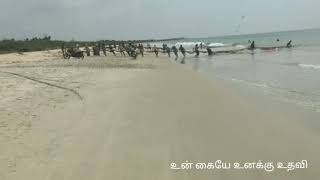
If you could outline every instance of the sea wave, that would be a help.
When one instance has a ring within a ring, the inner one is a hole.
[[[236,48],[243,49],[248,48],[246,46],[242,45],[235,45]]]
[[[199,45],[202,43],[204,45],[206,44],[203,42],[179,42],[174,45],[178,46],[182,45],[184,47],[195,47],[197,43]]]
[[[258,83],[250,81],[233,78],[230,79],[234,82],[244,84],[253,87],[255,87],[264,89],[263,93],[270,95],[274,98],[276,99],[284,102],[293,103],[304,108],[316,111],[316,112],[320,112],[320,94],[309,92],[304,92],[300,90],[287,88],[269,84],[265,83]]]
[[[320,69],[320,65],[308,64],[298,64],[299,67],[306,68],[319,69]]]
[[[307,93],[304,92],[296,89],[293,89],[282,87],[278,85],[273,85],[268,83],[256,82],[244,80],[235,78],[231,78],[232,81],[235,82],[245,84],[251,86],[263,88],[267,88],[284,92],[289,93],[303,95],[307,95]],[[320,94],[313,93],[309,93],[308,95],[310,95],[320,97]]]
[[[181,45],[187,49],[193,49],[196,45],[200,46],[201,42],[204,47],[215,48],[231,48],[242,49],[247,47],[245,46],[237,43],[230,45],[232,44],[226,44],[218,42],[211,42],[207,43],[199,41],[187,41],[185,42],[167,43],[157,42],[151,43],[147,43],[149,44],[153,47],[155,44],[158,47],[162,47],[163,44],[167,44],[170,47],[174,46],[179,47]]]
[[[207,45],[207,46],[211,48],[218,47],[222,47],[226,45],[222,43],[211,43]]]
[[[265,83],[258,83],[244,80],[240,79],[232,78],[230,79],[234,82],[241,83],[257,87],[265,88],[269,88],[272,86],[270,86]]]

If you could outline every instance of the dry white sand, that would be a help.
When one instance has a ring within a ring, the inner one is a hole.
[[[0,56],[0,180],[76,180],[135,179],[139,180],[162,179],[233,179],[237,180],[270,179],[288,180],[315,179],[320,176],[319,134],[301,125],[298,121],[286,114],[262,108],[257,108],[257,104],[248,104],[246,100],[220,84],[218,80],[212,83],[205,80],[195,73],[182,68],[163,57],[155,58],[149,55],[136,61],[121,57],[91,57],[82,61],[76,60],[67,61],[57,59],[56,53],[46,60],[41,56],[46,52],[30,53],[35,60],[24,61],[23,58],[17,61],[13,57]],[[294,161],[309,160],[309,168],[292,172],[276,171],[269,173],[262,171],[212,170],[208,171],[184,170],[170,170],[170,163],[195,162],[211,162],[219,159],[234,162],[259,161]],[[17,75],[22,75],[33,78],[36,82]],[[40,82],[50,83],[59,87],[50,86]],[[16,74],[10,74],[2,72],[11,72]],[[79,93],[81,97],[74,93]]]
[[[6,63],[7,64],[21,63],[30,62],[36,62],[50,60],[56,59],[60,59],[62,55],[61,51],[57,50],[49,50],[47,51],[30,52],[20,53],[14,53],[4,54],[0,54],[0,63],[2,64]]]

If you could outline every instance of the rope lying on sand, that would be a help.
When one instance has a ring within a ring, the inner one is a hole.
[[[83,100],[83,98],[76,90],[64,87],[57,85],[42,81],[38,80],[34,78],[23,75],[17,73],[9,72],[0,71],[0,73],[8,74],[20,77],[33,81],[43,84],[54,87],[61,89],[66,90],[74,94],[81,100]]]

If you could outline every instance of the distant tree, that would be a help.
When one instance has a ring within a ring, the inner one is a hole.
[[[50,41],[51,40],[51,36],[44,36],[42,40]]]

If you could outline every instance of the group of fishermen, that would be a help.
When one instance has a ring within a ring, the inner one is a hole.
[[[162,49],[162,51],[168,54],[168,57],[171,57],[171,52],[173,52],[175,56],[175,60],[177,60],[179,56],[178,53],[180,51],[184,58],[185,56],[186,58],[186,49],[182,46],[184,45],[180,45],[178,49],[175,45],[170,48],[167,44],[163,44]],[[204,46],[201,42],[200,47],[197,43],[196,46],[194,48],[195,57],[199,57],[200,53],[200,48],[201,50]],[[155,54],[157,58],[159,53],[159,48],[155,45],[154,44],[153,51]],[[211,56],[213,55],[213,51],[208,47],[207,46],[207,51],[209,56]]]
[[[116,51],[118,50],[122,56],[126,56],[126,54],[131,57],[132,57],[136,58],[138,54],[142,54],[140,55],[144,56],[144,49],[143,44],[140,44],[136,45],[131,43],[127,44],[122,43],[117,46],[116,44],[110,44],[106,46],[105,43],[100,43],[102,44],[95,44],[92,48],[93,56],[100,56],[100,52],[103,52],[103,56],[107,56],[107,52],[109,52],[113,54],[115,56],[117,56]],[[85,52],[87,56],[91,56],[91,50],[88,45],[85,45]]]
[[[116,51],[118,50],[122,56],[126,56],[126,54],[130,57],[136,58],[140,54],[143,58],[144,54],[145,48],[143,44],[139,43],[140,44],[128,43],[129,44],[121,43],[117,45],[115,44],[117,43],[107,45],[107,47],[105,43],[98,43],[100,44],[95,44],[92,48],[93,55],[96,56],[100,56],[100,52],[102,51],[104,56],[107,56],[107,51],[111,53],[115,56],[117,56]],[[163,50],[162,51],[163,53],[167,53],[168,57],[171,57],[171,53],[172,51],[175,56],[175,60],[177,60],[179,56],[178,54],[179,52],[180,51],[184,59],[186,56],[186,49],[181,44],[178,49],[175,45],[171,47],[170,47],[166,44],[162,44],[162,48],[158,48],[155,44],[152,49],[150,45],[148,42],[146,49],[150,50],[150,51],[155,53],[156,57],[160,56],[159,55],[159,51]],[[198,58],[200,55],[200,49],[206,48],[206,52],[209,56],[213,56],[214,54],[213,50],[202,43],[198,44],[196,44],[192,52],[187,52],[190,53],[195,53],[195,57]],[[256,49],[255,41],[253,41],[249,40],[250,45],[247,49],[252,50]],[[85,52],[87,56],[91,56],[91,50],[88,45],[85,45]],[[290,40],[285,47],[290,48],[292,47],[292,41]],[[62,51],[64,55],[65,53],[65,48],[63,43],[62,47]],[[75,49],[75,51],[79,50],[79,46],[77,45]]]
[[[100,43],[102,44],[97,44],[92,47],[93,55],[96,56],[100,56],[100,52],[102,51],[105,57],[106,55],[107,57],[107,49],[108,47],[108,51],[114,55],[115,56],[116,56],[116,52],[115,54],[116,48],[117,48],[115,44],[113,45],[109,44],[107,48],[104,43]],[[87,46],[89,45],[85,45],[85,51],[87,56],[91,56],[91,51],[89,47]]]
[[[91,56],[91,51],[93,56],[98,56],[102,55],[100,53],[102,52],[104,56],[107,56],[107,52],[111,53],[115,56],[117,56],[116,51],[118,50],[122,56],[127,56],[135,58],[140,54],[143,58],[144,54],[145,48],[143,44],[139,43],[140,44],[135,44],[131,43],[127,44],[122,43],[118,45],[114,44],[110,44],[106,46],[105,43],[101,43],[93,45],[92,50],[91,50],[89,46],[86,43],[84,50],[87,56]],[[180,51],[184,57],[186,56],[186,52],[185,48],[181,45],[178,50],[177,46],[173,46],[171,49],[167,44],[163,44],[163,52],[167,53],[170,58],[171,56],[171,52],[173,52],[176,57],[177,60],[178,58],[178,52]],[[153,48],[151,48],[150,44],[147,44],[147,49],[151,50],[155,53],[158,58],[159,55],[159,49],[155,44]],[[65,56],[65,52],[67,51],[64,44],[63,43],[61,48],[64,58]],[[76,47],[70,48],[68,49],[72,49],[74,51],[80,51],[79,46],[80,45],[76,45]],[[199,55],[199,51],[197,54]]]

